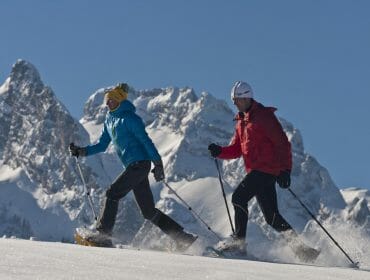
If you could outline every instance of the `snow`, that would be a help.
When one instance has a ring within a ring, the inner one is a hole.
[[[3,85],[0,86],[0,95],[1,95],[9,90],[10,78],[8,77],[3,84]]]
[[[209,222],[212,229],[222,236],[227,236],[230,232],[230,226],[228,223],[228,219],[224,204],[223,198],[218,179],[214,178],[206,179],[202,178],[191,182],[183,181],[177,183],[173,183],[169,186],[174,189],[181,198],[189,203],[192,209],[206,221]],[[162,197],[170,196],[177,200],[179,199],[166,188],[161,192],[165,192]],[[200,224],[196,223],[193,229],[192,225],[188,225],[187,229],[197,232]],[[227,198],[229,206],[231,204],[231,194]],[[230,212],[233,217],[233,210],[231,206]],[[215,207],[215,204],[221,206],[223,207]]]
[[[4,162],[0,160],[0,182],[5,181],[13,182],[13,181],[17,180],[22,170],[21,168],[11,169],[8,165],[4,165],[3,163]]]
[[[35,236],[43,240],[51,240],[55,241],[68,240],[70,241],[73,230],[76,225],[72,222],[70,220],[64,211],[59,206],[49,209],[42,209],[37,203],[34,197],[27,191],[23,190],[15,183],[10,183],[0,182],[0,219],[1,217],[0,231],[8,235],[16,235],[25,238],[29,236]]]
[[[174,254],[163,252],[128,249],[95,248],[69,244],[32,241],[27,240],[7,239],[2,238],[0,242],[0,250],[3,256],[0,260],[0,279],[119,279],[134,279],[141,280],[148,279],[157,280],[208,279],[223,279],[273,280],[277,279],[292,280],[300,279],[311,280],[360,280],[369,279],[369,272],[346,268],[330,268],[302,265],[285,264],[240,260],[217,259],[208,257]]]
[[[364,189],[352,187],[353,188],[348,188],[342,189],[340,190],[347,204],[353,203],[354,200],[359,199],[365,199],[367,202],[369,209],[370,207],[370,191],[366,189]]]
[[[81,123],[89,133],[90,138],[90,142],[93,143],[97,142],[97,141],[99,138],[100,137],[103,126],[102,124],[97,125],[95,122],[89,121],[83,122],[85,121],[81,121]]]
[[[165,128],[157,129],[152,129],[148,128],[147,131],[153,141],[155,141],[157,149],[161,151],[162,158],[169,154],[174,149],[179,145],[181,140],[179,135],[170,130]]]

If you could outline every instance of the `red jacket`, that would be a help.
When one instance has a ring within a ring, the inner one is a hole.
[[[291,146],[283,130],[281,125],[275,115],[276,108],[266,107],[256,101],[252,101],[251,109],[242,117],[238,114],[236,117],[236,129],[230,145],[222,148],[222,152],[218,157],[222,159],[233,159],[243,156],[246,170],[248,173],[252,170],[256,170],[270,174],[277,175],[284,170],[291,170],[292,166]]]

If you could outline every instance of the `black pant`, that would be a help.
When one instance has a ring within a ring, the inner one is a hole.
[[[118,209],[118,201],[129,193],[132,189],[133,190],[135,198],[144,218],[149,220],[160,228],[164,232],[174,238],[184,229],[181,226],[168,216],[155,207],[153,196],[150,187],[148,177],[151,165],[151,161],[140,161],[129,165],[115,180],[106,192],[106,196],[101,214],[97,226],[98,230],[107,234],[111,234],[115,221]]]
[[[270,174],[264,173],[259,171],[253,170],[244,178],[235,191],[232,196],[232,201],[235,212],[235,235],[240,238],[245,238],[246,236],[248,217],[248,202],[255,196],[265,218],[266,222],[276,230],[280,232],[292,229],[285,219],[281,216],[278,210],[276,190],[275,187],[276,177]]]

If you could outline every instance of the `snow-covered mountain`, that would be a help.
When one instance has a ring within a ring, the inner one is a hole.
[[[76,121],[56,97],[51,88],[44,86],[35,67],[20,59],[14,66],[9,77],[0,88],[0,204],[0,234],[13,235],[24,238],[35,237],[44,240],[71,240],[73,228],[91,222],[92,216],[84,197],[83,187],[77,172],[74,160],[68,156],[67,146],[71,142],[81,145],[96,141],[100,134],[106,111],[103,101],[104,89],[97,90],[85,103],[83,119]],[[207,147],[209,143],[227,144],[232,136],[234,125],[234,114],[225,101],[214,98],[211,94],[203,93],[199,96],[190,88],[167,88],[138,91],[131,87],[129,97],[146,123],[146,128],[162,155],[168,182],[219,235],[228,236],[230,230],[217,176],[214,160],[209,157]],[[361,196],[363,190],[340,191],[332,180],[327,170],[319,164],[313,156],[305,152],[302,137],[298,129],[284,119],[280,119],[293,148],[292,190],[299,196],[324,225],[345,243],[352,246],[352,252],[363,258],[370,258],[364,245],[370,240],[369,205],[369,196]],[[168,241],[159,230],[143,220],[135,203],[130,195],[122,201],[115,229],[115,235],[125,242],[150,247],[153,240]],[[123,168],[110,145],[106,153],[86,158],[81,163],[97,209],[106,188]],[[337,253],[325,236],[298,203],[287,191],[278,189],[279,207],[286,218],[309,242],[327,249],[329,255]],[[251,222],[248,227],[249,250],[275,258],[292,256],[281,247],[281,239],[264,221],[257,204],[254,200],[249,206]],[[152,188],[159,207],[181,223],[185,228],[202,236],[204,244],[215,241],[209,231],[192,216],[184,205],[160,183],[152,182]],[[228,200],[232,192],[245,175],[241,159],[221,163]]]
[[[340,190],[342,194],[347,204],[346,219],[349,220],[354,220],[365,227],[370,224],[370,191],[365,189],[355,188],[348,188]]]
[[[83,208],[83,190],[72,159],[68,154],[68,145],[72,140],[87,144],[90,136],[78,121],[74,120],[65,107],[57,98],[50,87],[44,86],[35,67],[26,61],[19,60],[14,65],[10,75],[0,89],[0,129],[1,181],[0,185],[1,199],[2,234],[11,235],[19,235],[13,229],[15,220],[28,225],[28,230],[21,235],[25,237],[34,235],[38,238],[54,240],[59,239],[70,239],[76,221],[88,221]],[[85,165],[84,170],[92,186],[103,179],[92,172],[91,168]],[[54,220],[52,223],[44,224],[48,220]],[[60,224],[54,227],[53,223]],[[31,219],[29,215],[36,216]],[[11,189],[12,193],[7,194]],[[40,233],[40,228],[44,229]]]

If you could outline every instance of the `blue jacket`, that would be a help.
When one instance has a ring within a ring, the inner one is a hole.
[[[125,167],[134,162],[144,160],[157,161],[162,160],[155,146],[145,130],[144,124],[142,120],[135,112],[136,110],[134,105],[129,101],[125,99],[114,112],[108,112],[100,138],[96,144],[87,146],[86,149],[87,155],[92,155],[106,150],[112,140],[117,153],[122,162]]]

